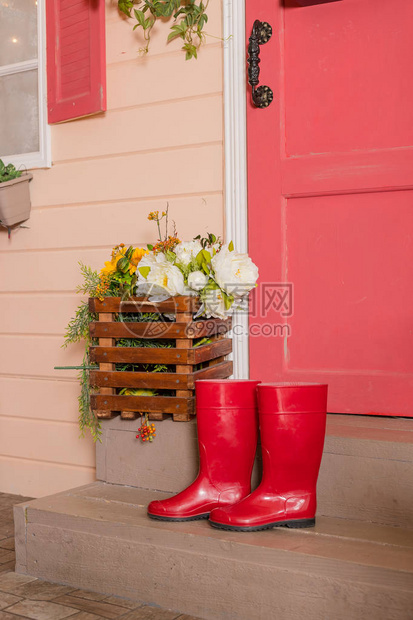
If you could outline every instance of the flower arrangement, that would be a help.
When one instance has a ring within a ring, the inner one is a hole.
[[[201,303],[194,319],[202,317],[225,319],[244,302],[252,288],[256,286],[258,269],[249,256],[235,251],[232,242],[225,244],[211,232],[205,238],[199,235],[190,241],[181,241],[178,237],[174,223],[172,234],[168,234],[168,208],[160,214],[156,210],[147,217],[157,225],[158,238],[155,244],[148,244],[147,248],[127,247],[122,243],[113,248],[111,258],[98,273],[81,263],[81,270],[85,283],[78,288],[78,292],[102,300],[106,297],[148,297],[149,301],[160,302],[175,296],[197,296]],[[86,346],[83,362],[79,368],[80,372],[81,393],[79,397],[79,421],[82,435],[86,427],[90,429],[95,440],[100,438],[100,425],[90,408],[89,370],[96,367],[90,366],[89,346],[94,344],[89,333],[89,324],[97,318],[89,310],[88,302],[84,301],[78,307],[75,317],[69,322],[63,346],[83,340]],[[139,340],[135,338],[118,341],[117,346],[143,346],[160,347],[171,346],[160,340]],[[166,319],[160,315],[152,313],[141,313],[128,319],[151,322]],[[144,440],[152,441],[154,426],[148,427],[147,415],[142,423],[140,437]],[[160,365],[148,365],[140,370],[154,372],[165,372],[169,369]],[[154,391],[139,389],[139,395],[154,395]],[[130,365],[124,365],[118,370],[139,370]],[[194,341],[194,346],[202,344]],[[166,320],[175,320],[168,316]]]
[[[161,301],[171,296],[182,295],[194,295],[200,298],[202,305],[196,316],[226,318],[242,301],[255,286],[258,278],[258,268],[247,254],[236,253],[233,243],[225,244],[213,234],[209,234],[204,238],[197,236],[191,241],[181,242],[175,234],[168,236],[167,223],[167,211],[160,214],[156,211],[149,214],[149,219],[155,221],[158,228],[159,240],[155,246],[148,245],[149,253],[142,252],[137,272],[136,294],[148,296],[151,301]],[[166,218],[164,237],[161,241],[161,221]]]

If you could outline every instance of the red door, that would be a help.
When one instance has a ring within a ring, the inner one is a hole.
[[[275,100],[266,109],[255,108],[248,95],[249,252],[261,269],[254,314],[250,319],[250,351],[251,377],[265,380],[304,381],[325,381],[330,385],[329,408],[331,412],[413,416],[413,2],[409,0],[346,0],[317,3],[311,0],[246,0],[248,38],[255,20],[270,22],[273,32],[271,39],[260,47],[260,83],[271,87]]]

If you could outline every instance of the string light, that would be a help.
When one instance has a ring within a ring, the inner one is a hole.
[[[12,40],[13,43],[17,43],[18,41],[19,40],[15,37],[13,37]]]

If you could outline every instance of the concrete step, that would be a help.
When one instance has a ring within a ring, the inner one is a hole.
[[[364,620],[370,616],[378,620],[411,620],[413,605],[413,529],[386,526],[329,517],[318,517],[315,528],[306,530],[277,529],[253,533],[225,532],[211,528],[206,521],[175,523],[151,521],[145,513],[149,500],[169,496],[165,493],[97,482],[88,486],[22,504],[15,508],[17,571],[51,581],[158,605],[209,620]]]
[[[325,516],[362,520],[391,525],[413,527],[413,419],[402,419],[378,417],[328,414],[327,433],[318,486],[318,513]],[[157,436],[154,443],[141,444],[136,438],[139,421],[131,421],[116,418],[103,421],[103,442],[97,446],[97,479],[106,482],[164,491],[177,492],[189,485],[197,475],[198,459],[196,432],[196,422],[178,423],[167,420],[157,423]],[[254,475],[254,484],[258,482],[260,475],[260,464],[258,459]]]

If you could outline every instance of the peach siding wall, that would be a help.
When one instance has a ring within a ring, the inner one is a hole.
[[[166,46],[167,26],[159,28],[153,37],[150,56],[138,57],[141,41],[128,22],[118,16],[115,1],[107,0],[107,54],[108,110],[106,114],[52,127],[52,169],[35,171],[31,189],[33,210],[28,229],[14,231],[10,242],[4,232],[0,234],[0,351],[0,491],[37,497],[94,481],[95,471],[94,445],[89,438],[80,439],[77,424],[77,396],[79,390],[74,371],[53,371],[54,365],[71,365],[81,362],[82,347],[61,348],[64,329],[79,302],[74,290],[79,282],[78,260],[99,269],[116,243],[144,244],[153,239],[155,228],[146,218],[148,211],[164,209],[167,199],[181,239],[209,230],[223,233],[223,121],[222,42],[210,37],[196,60],[185,62],[178,41]],[[222,0],[214,0],[210,3],[208,33],[221,37]]]

